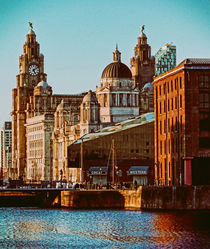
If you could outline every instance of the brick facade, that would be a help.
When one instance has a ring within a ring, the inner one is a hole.
[[[210,59],[186,59],[175,68],[160,76],[155,78],[153,82],[154,86],[154,99],[155,121],[155,172],[156,184],[161,185],[180,185],[184,184],[184,162],[185,158],[194,157],[210,157]]]

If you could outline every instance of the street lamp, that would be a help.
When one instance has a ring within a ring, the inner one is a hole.
[[[117,165],[115,166],[117,179],[116,183],[118,186],[118,166]]]
[[[62,181],[63,171],[64,170],[60,169],[60,177],[61,175],[60,180],[60,184],[62,188]]]
[[[100,177],[100,183],[101,185],[101,180],[102,168],[98,169],[101,171],[99,171]]]

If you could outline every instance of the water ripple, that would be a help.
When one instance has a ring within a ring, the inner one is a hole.
[[[126,211],[116,210],[85,210],[81,211],[46,209],[20,208],[0,208],[0,248],[115,248],[162,248],[183,248],[187,249],[202,248],[210,248],[210,225],[207,220],[210,220],[210,212],[205,212],[201,213],[197,212],[157,212]]]

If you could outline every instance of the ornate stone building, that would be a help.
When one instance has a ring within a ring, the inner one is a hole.
[[[27,163],[26,172],[26,179],[32,181],[48,180],[48,181],[52,179],[52,169],[51,158],[52,154],[51,149],[51,136],[54,126],[54,115],[45,113],[44,115],[35,116],[27,119],[26,122],[26,149],[27,147],[26,156],[26,165]]]
[[[131,58],[130,62],[132,74],[134,82],[134,86],[137,86],[140,90],[146,83],[154,81],[153,80],[153,76],[155,75],[155,59],[151,54],[151,48],[150,46],[147,42],[147,37],[143,31],[144,31],[144,24],[141,28],[141,32],[138,38],[138,44],[135,46],[134,51],[134,57]]]
[[[27,172],[27,144],[26,127],[27,119],[37,116],[47,114],[54,114],[56,110],[57,105],[63,100],[65,104],[73,107],[71,115],[79,112],[79,107],[85,94],[73,95],[52,95],[52,88],[46,83],[47,77],[44,71],[44,56],[40,52],[40,48],[39,44],[36,40],[36,35],[32,27],[27,35],[27,39],[23,47],[23,54],[19,58],[19,73],[17,76],[17,87],[12,90],[12,110],[11,114],[12,118],[12,167],[15,171],[14,178],[21,177],[26,178]]]
[[[76,140],[80,137],[80,131],[79,118],[80,112],[79,108],[65,104],[63,100],[57,107],[54,117],[55,122],[54,125],[54,130],[52,134],[52,145],[53,155],[52,159],[53,171],[53,180],[59,180],[61,177],[68,180],[73,178],[69,171],[67,166],[68,164],[67,147]]]
[[[134,86],[130,69],[126,65],[121,62],[121,54],[116,46],[116,50],[113,54],[113,62],[106,66],[102,73],[100,87],[96,87],[96,94],[98,101],[100,105],[100,119],[102,123],[113,123],[120,122],[129,118],[131,118],[139,115],[139,91]]]
[[[134,77],[128,67],[121,62],[121,54],[117,47],[113,54],[113,62],[106,66],[102,73],[100,85],[95,92],[91,91],[75,95],[63,95],[53,94],[52,87],[46,82],[47,76],[44,71],[44,57],[40,52],[39,44],[36,40],[36,35],[32,27],[27,35],[27,39],[24,45],[22,54],[19,59],[19,73],[17,76],[17,87],[13,89],[12,116],[12,166],[15,172],[14,178],[21,177],[26,180],[59,180],[64,178],[74,180],[73,174],[76,180],[79,174],[79,169],[70,172],[67,166],[68,160],[67,147],[82,136],[88,133],[92,133],[101,128],[121,122],[139,115],[139,90],[137,82],[138,77]],[[140,49],[146,50],[147,56],[143,53],[143,61],[147,63],[148,68],[151,68],[150,47],[146,43],[146,38],[142,31],[142,37],[139,39]],[[142,85],[148,78],[143,72],[141,75]],[[144,104],[144,113],[147,106],[150,111],[148,104]],[[137,54],[141,52],[136,48],[138,50]],[[145,94],[145,98],[149,95]]]
[[[151,112],[154,112],[154,88],[152,83],[146,83],[140,91],[140,114]]]

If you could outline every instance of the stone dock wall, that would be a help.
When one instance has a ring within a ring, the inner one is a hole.
[[[174,186],[166,187],[144,186],[139,188],[136,190],[45,190],[29,191],[17,190],[13,191],[9,190],[4,191],[0,191],[0,206],[20,206],[43,207],[58,207],[74,209],[99,209],[114,208],[140,210],[140,209],[151,210],[210,210],[210,186],[180,186],[182,187]]]
[[[98,208],[113,208],[136,209],[143,209],[166,210],[210,210],[210,186],[186,186],[176,187],[178,186],[164,187],[145,186],[137,188],[139,190],[110,190],[70,191],[61,191],[61,206],[68,208],[83,208],[87,209]]]

